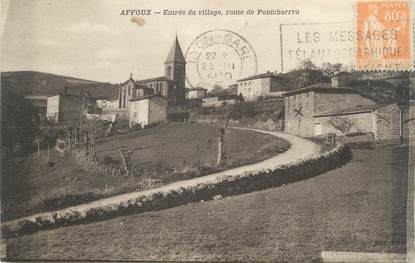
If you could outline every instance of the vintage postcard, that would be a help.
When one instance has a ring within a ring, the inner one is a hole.
[[[0,197],[1,205],[0,260],[8,262],[96,262],[198,261],[301,262],[415,262],[414,224],[415,96],[414,2],[410,0],[277,0],[183,0],[166,1],[158,0],[1,0],[1,158]]]

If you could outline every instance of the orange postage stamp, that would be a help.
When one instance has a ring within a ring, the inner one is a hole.
[[[408,70],[412,69],[412,29],[410,5],[409,1],[359,1],[356,6],[356,28],[357,32],[356,39],[356,66],[358,70]]]

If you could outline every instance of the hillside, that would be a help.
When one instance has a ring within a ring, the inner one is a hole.
[[[225,106],[217,109],[199,108],[194,109],[191,113],[191,121],[205,123],[216,123],[221,126],[225,123],[226,119],[230,112],[234,112],[230,124],[236,126],[247,127],[275,131],[279,131],[283,130],[284,102],[282,99],[269,99],[267,100],[261,100],[241,103],[241,104]]]
[[[330,82],[330,78],[324,75],[324,74],[321,70],[313,69],[301,69],[299,70],[294,70],[281,75],[280,74],[281,82],[286,88],[287,91],[298,89],[304,87],[318,83],[325,82]]]
[[[30,95],[35,96],[42,96],[54,94],[65,91],[65,87],[70,90],[71,93],[79,93],[81,88],[85,87],[87,93],[91,96],[103,98],[116,98],[118,95],[118,85],[107,83],[81,79],[53,74],[33,71],[17,71],[13,72],[1,72],[1,86],[4,88],[12,88],[16,94],[24,96]]]

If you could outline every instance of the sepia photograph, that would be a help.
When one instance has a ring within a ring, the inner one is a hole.
[[[414,181],[415,169],[415,4],[412,0],[277,0],[171,0],[0,0],[1,133],[0,142],[0,260],[4,262],[143,262],[154,261],[355,263],[415,263]]]

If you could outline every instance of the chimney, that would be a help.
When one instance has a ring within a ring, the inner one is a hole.
[[[338,88],[338,81],[337,76],[333,76],[332,78],[331,76],[331,86],[334,88]]]

